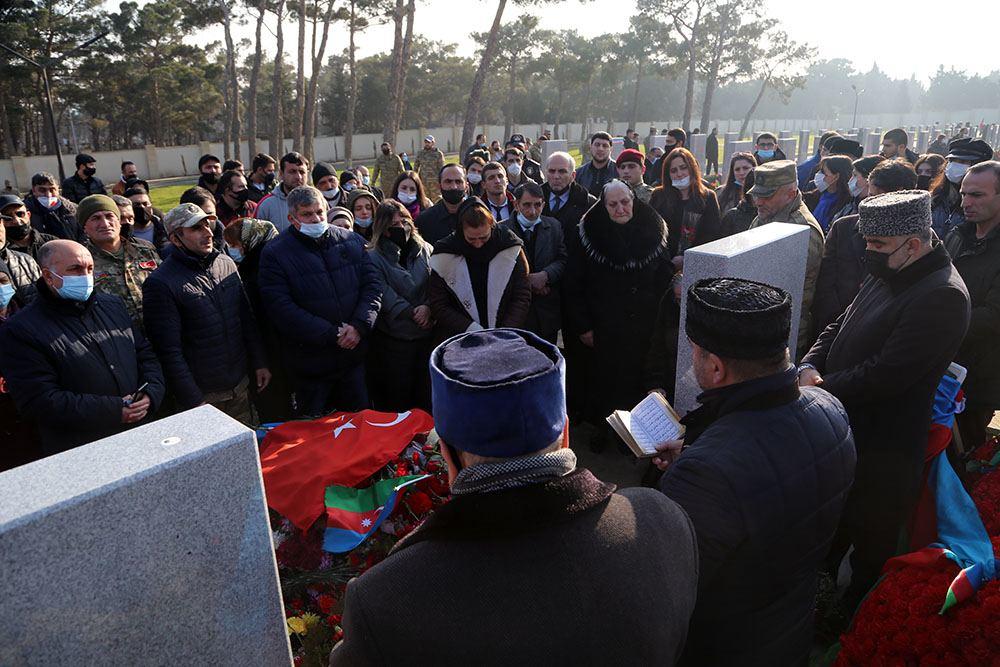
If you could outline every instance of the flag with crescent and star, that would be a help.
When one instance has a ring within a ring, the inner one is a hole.
[[[364,481],[401,453],[417,434],[425,433],[433,429],[433,418],[421,410],[393,413],[364,410],[356,413],[337,412],[316,420],[286,422],[269,430],[261,446],[260,459],[268,506],[287,518],[301,530],[307,530],[325,511],[324,490],[332,485],[352,487]]]
[[[324,536],[323,550],[334,553],[343,553],[354,549],[376,530],[387,517],[391,515],[398,497],[405,488],[414,483],[426,479],[430,475],[411,475],[398,478],[382,480],[368,487],[360,489],[334,485],[327,487],[325,495],[327,526]]]

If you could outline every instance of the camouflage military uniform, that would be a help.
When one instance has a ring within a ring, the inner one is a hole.
[[[141,327],[142,321],[142,284],[161,262],[155,247],[149,242],[139,239],[122,239],[122,247],[117,255],[99,249],[88,240],[85,244],[91,252],[94,262],[94,282],[96,291],[116,295],[122,298],[133,322]]]
[[[381,189],[385,192],[386,196],[390,195],[395,182],[404,169],[402,162],[398,155],[391,152],[388,154],[380,154],[377,159],[371,177],[372,185],[379,181],[381,177],[380,185]]]
[[[414,166],[424,186],[425,194],[432,203],[437,201],[441,197],[438,175],[445,162],[443,153],[437,148],[423,149],[417,155]]]
[[[541,142],[536,142],[531,145],[528,151],[528,156],[534,161],[540,164],[542,161],[542,155]]]

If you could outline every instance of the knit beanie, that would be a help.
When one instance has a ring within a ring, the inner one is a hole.
[[[108,195],[94,194],[86,197],[78,203],[77,212],[77,221],[82,227],[91,215],[101,211],[109,211],[120,217],[120,211],[117,204]]]
[[[317,162],[313,168],[312,173],[312,180],[313,184],[318,183],[323,178],[330,175],[337,176],[336,170],[333,165],[327,162]]]
[[[644,173],[645,169],[644,155],[640,151],[633,149],[625,149],[620,154],[616,160],[616,165],[619,166],[626,162],[633,162],[639,164],[642,168]]]

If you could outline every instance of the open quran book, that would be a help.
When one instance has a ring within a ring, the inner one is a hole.
[[[638,458],[648,458],[656,455],[656,446],[668,440],[677,440],[683,438],[685,428],[680,422],[680,418],[669,403],[658,393],[651,393],[630,411],[616,410],[606,418],[607,422]]]

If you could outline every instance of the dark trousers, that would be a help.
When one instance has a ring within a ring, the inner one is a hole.
[[[366,361],[368,382],[374,407],[378,410],[396,412],[401,412],[416,408],[429,411],[431,407],[429,364],[431,345],[430,337],[421,340],[411,341],[394,338],[377,329],[372,334]]]
[[[713,169],[716,174],[720,173],[719,172],[718,159],[717,155],[708,155],[707,158],[705,175],[712,173]]]
[[[295,416],[316,418],[337,411],[355,412],[370,406],[363,364],[359,364],[339,373],[322,376],[299,376],[295,378],[293,399]]]
[[[956,415],[956,421],[962,441],[963,448],[968,452],[984,444],[987,438],[987,428],[995,413],[995,408],[972,404],[967,404],[963,412]]]

